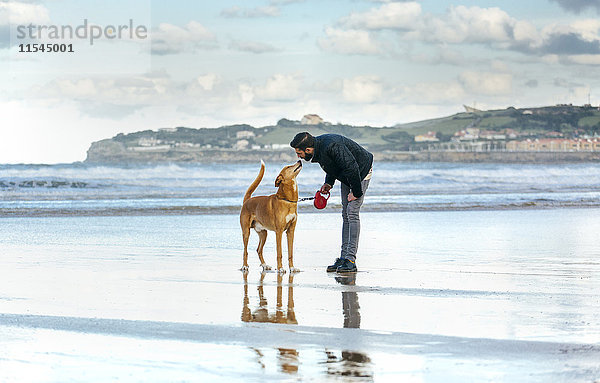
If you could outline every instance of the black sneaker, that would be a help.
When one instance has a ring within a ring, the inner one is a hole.
[[[334,264],[327,267],[327,272],[336,272],[338,267],[342,265],[344,260],[345,259],[337,258],[334,263]]]
[[[344,273],[357,272],[357,268],[355,262],[348,259],[344,259],[343,262],[336,270],[339,273]]]

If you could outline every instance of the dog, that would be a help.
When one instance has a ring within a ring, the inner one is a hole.
[[[274,231],[276,236],[277,260],[277,272],[282,273],[286,272],[282,264],[282,238],[284,230],[287,236],[288,264],[291,273],[298,272],[293,263],[293,247],[294,235],[297,219],[298,188],[296,178],[302,168],[301,162],[284,167],[276,178],[275,185],[278,189],[276,193],[268,196],[260,196],[252,197],[252,193],[256,190],[264,175],[265,165],[261,159],[261,167],[258,175],[249,187],[245,193],[240,214],[240,223],[242,231],[244,248],[242,272],[249,271],[248,261],[248,244],[251,227],[259,234],[259,244],[257,250],[258,255],[263,271],[272,269],[263,259],[263,250],[267,236],[267,230]]]

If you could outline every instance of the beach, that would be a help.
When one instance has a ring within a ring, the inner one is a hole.
[[[264,381],[593,382],[600,379],[600,303],[597,293],[600,287],[597,234],[600,227],[599,208],[574,208],[364,212],[358,260],[359,272],[349,277],[324,272],[339,252],[341,218],[338,211],[301,212],[295,234],[295,265],[303,271],[295,274],[262,273],[254,250],[250,254],[250,273],[240,273],[242,247],[238,215],[227,213],[220,214],[12,217],[0,218],[0,238],[3,260],[0,282],[0,382],[136,381]],[[265,250],[266,262],[275,264],[274,234],[270,233]],[[259,239],[253,232],[249,249],[255,249]]]

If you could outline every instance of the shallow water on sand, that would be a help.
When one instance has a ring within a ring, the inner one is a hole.
[[[557,209],[547,210],[363,213],[357,274],[345,276],[323,272],[338,254],[341,217],[332,213],[300,214],[295,241],[295,263],[303,272],[296,274],[261,273],[255,251],[250,251],[250,273],[241,274],[241,235],[237,215],[0,218],[0,239],[3,266],[0,273],[0,381],[102,381],[113,379],[140,381],[322,380],[349,377],[359,380],[496,381],[576,381],[599,377],[600,309],[600,264],[597,237],[600,228],[599,209]],[[274,235],[270,232],[265,249],[266,262],[275,265]],[[257,247],[257,235],[251,234],[251,250]]]

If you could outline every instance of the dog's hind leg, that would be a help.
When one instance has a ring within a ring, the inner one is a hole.
[[[271,267],[267,264],[266,263],[263,256],[263,252],[264,246],[266,242],[268,232],[266,231],[268,230],[257,231],[259,238],[259,244],[257,250],[258,255],[260,260],[263,271],[271,270]]]
[[[243,240],[244,249],[243,256],[243,265],[240,270],[244,272],[248,272],[249,268],[248,263],[248,245],[250,233],[250,222],[245,222],[244,220],[240,220],[241,224]]]

